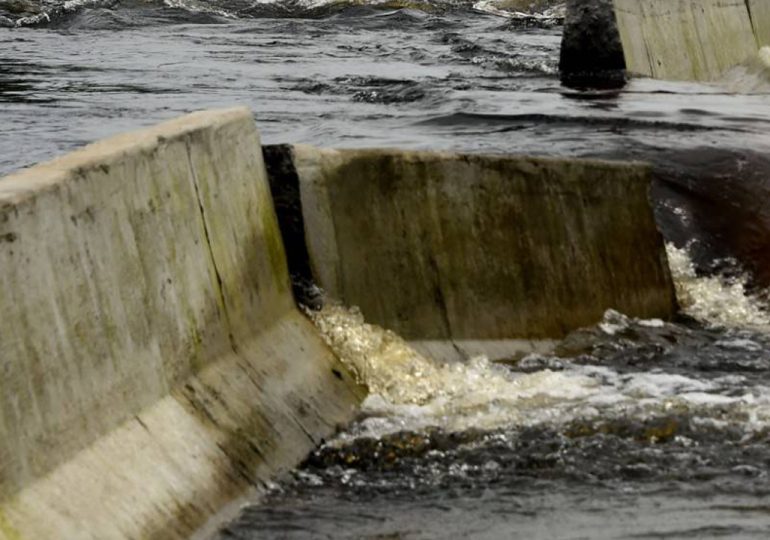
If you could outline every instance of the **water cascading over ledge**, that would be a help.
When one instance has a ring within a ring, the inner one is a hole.
[[[308,452],[353,418],[364,392],[294,302],[286,257],[257,130],[248,108],[197,113],[138,132],[115,137],[0,180],[0,503],[0,540],[51,538],[185,538],[225,507],[296,465]],[[299,254],[308,260],[303,271],[343,301],[360,304],[366,315],[412,339],[433,342],[438,350],[495,346],[561,336],[578,326],[597,322],[606,308],[613,307],[641,317],[671,317],[676,306],[663,244],[651,215],[648,167],[635,164],[384,151],[336,151],[294,147],[285,173],[293,193],[280,197],[281,177],[272,176],[276,205],[300,210],[294,236],[286,235],[291,263]]]

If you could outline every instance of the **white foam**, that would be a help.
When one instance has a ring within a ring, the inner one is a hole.
[[[717,342],[716,345],[724,349],[731,350],[739,350],[751,352],[757,352],[762,350],[762,346],[755,341],[748,339],[725,339]]]
[[[640,418],[676,412],[716,410],[721,418],[750,423],[758,429],[770,425],[770,388],[748,386],[744,396],[735,397],[730,390],[730,377],[710,381],[656,370],[622,374],[606,366],[576,365],[566,361],[534,362],[554,368],[525,374],[491,363],[485,357],[477,357],[466,363],[440,363],[421,355],[396,334],[365,322],[359,310],[332,304],[311,315],[329,345],[370,390],[362,409],[364,420],[339,440],[362,436],[377,437],[404,430],[418,431],[432,426],[453,432],[471,429],[488,430],[542,424],[557,425],[575,420],[634,415]],[[729,280],[718,277],[698,277],[687,252],[668,245],[667,251],[680,303],[685,312],[707,324],[731,327],[770,328],[770,321],[762,303],[746,293],[745,279]],[[606,334],[614,335],[636,324],[650,328],[665,327],[662,320],[633,321],[621,313],[609,310],[597,327]],[[716,344],[726,350],[755,352],[762,349],[759,343],[732,332]]]
[[[328,343],[371,392],[362,407],[364,420],[339,440],[362,436],[377,437],[404,430],[419,431],[432,426],[453,432],[474,429],[485,430],[543,424],[556,425],[577,419],[608,418],[618,415],[636,415],[641,417],[668,412],[729,406],[734,408],[736,419],[741,415],[766,423],[770,414],[755,411],[770,402],[770,389],[755,388],[744,397],[722,395],[719,384],[682,375],[653,371],[620,374],[609,367],[566,364],[562,371],[544,370],[529,374],[517,373],[479,357],[466,364],[436,362],[419,354],[396,334],[366,323],[358,310],[331,305],[311,315]]]
[[[40,24],[51,22],[51,14],[55,11],[59,13],[71,13],[83,8],[90,7],[108,6],[111,0],[67,0],[59,4],[53,4],[51,11],[44,11],[35,15],[19,18],[14,22],[17,27]]]
[[[708,325],[734,328],[747,327],[758,330],[770,331],[770,317],[764,304],[755,296],[750,295],[747,291],[747,278],[727,279],[721,276],[698,276],[687,250],[678,248],[671,244],[667,244],[668,259],[675,285],[678,300],[683,312]]]
[[[495,0],[481,0],[473,4],[473,9],[480,12],[492,15],[513,19],[532,20],[542,22],[551,22],[556,23],[564,20],[566,12],[566,3],[560,3],[541,12],[524,12],[515,10],[507,9],[505,1]]]
[[[312,317],[329,344],[369,389],[371,395],[364,403],[363,412],[377,419],[364,422],[364,427],[374,434],[403,429],[408,425],[412,430],[433,426],[455,431],[472,428],[493,429],[504,425],[521,423],[540,417],[550,417],[557,409],[577,400],[584,400],[598,393],[599,383],[588,375],[545,370],[532,374],[514,373],[504,367],[492,364],[484,357],[474,358],[466,364],[456,363],[442,364],[423,357],[395,334],[364,322],[360,312],[337,306],[328,306]]]
[[[680,375],[663,373],[642,372],[624,376],[620,389],[623,394],[640,398],[661,398],[675,396],[685,392],[704,392],[713,389],[712,384]]]
[[[600,322],[598,326],[601,331],[606,334],[612,336],[629,328],[631,321],[628,317],[614,310],[611,309],[606,311],[601,322]]]
[[[665,327],[665,322],[660,319],[644,319],[642,320],[638,320],[637,323],[638,325],[649,328],[661,328]]]
[[[710,406],[719,405],[729,405],[739,403],[741,400],[737,398],[700,392],[688,392],[678,395],[679,399],[686,401],[693,405],[700,406],[706,405]]]
[[[238,18],[235,14],[209,4],[201,0],[163,0],[163,3],[168,7],[172,8],[183,9],[192,13],[203,13],[217,15],[226,18]]]

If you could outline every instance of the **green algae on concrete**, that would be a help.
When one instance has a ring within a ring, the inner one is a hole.
[[[3,514],[2,510],[0,510],[0,538],[7,540],[22,540],[22,539],[17,530],[13,528]]]
[[[367,320],[395,331],[410,340],[463,341],[535,340],[559,338],[574,329],[597,322],[609,307],[637,317],[670,317],[677,308],[662,239],[656,228],[648,199],[649,169],[643,164],[593,161],[380,150],[328,150],[296,145],[291,152],[299,179],[309,263],[317,283],[333,297],[360,307]]]
[[[310,323],[294,306],[257,132],[249,109],[235,109],[192,114],[156,127],[104,141],[0,180],[0,285],[0,374],[0,539],[79,538],[87,539],[186,538],[221,508],[295,464],[323,438],[351,419],[362,394]]]

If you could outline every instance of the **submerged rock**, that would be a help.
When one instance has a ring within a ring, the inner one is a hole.
[[[626,66],[612,0],[569,0],[567,4],[567,10],[561,50],[560,63],[561,78],[564,85],[571,87],[606,88],[619,88],[625,84],[625,72]]]

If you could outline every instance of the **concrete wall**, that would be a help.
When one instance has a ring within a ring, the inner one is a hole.
[[[720,78],[729,69],[755,58],[760,47],[770,44],[770,2],[762,0],[569,0],[562,54],[562,72],[571,75],[585,71],[587,67],[580,65],[579,59],[596,57],[602,69],[604,62],[597,52],[605,48],[597,36],[619,34],[628,73],[662,79],[681,80],[710,81]],[[614,6],[614,20],[600,16]],[[605,32],[594,32],[597,21],[605,27]],[[586,39],[575,38],[575,34],[584,35]]]
[[[248,109],[197,113],[150,129],[101,142],[47,164],[0,179],[0,485],[0,539],[87,538],[185,538],[225,504],[298,461],[337,425],[350,419],[361,393],[293,303],[283,248],[265,176],[258,134]]]
[[[664,79],[693,80],[714,80],[729,69],[756,56],[759,48],[752,24],[752,19],[745,0],[614,0],[618,25],[625,52],[627,68],[630,72]]]
[[[368,321],[390,328],[410,340],[488,341],[559,338],[575,328],[596,323],[608,307],[639,317],[671,317],[676,306],[663,245],[648,202],[649,172],[646,166],[569,159],[511,158],[488,156],[382,150],[324,150],[298,145],[290,150],[299,179],[305,230],[311,269],[318,284],[343,302],[359,306]]]
[[[748,0],[752,22],[757,42],[760,47],[770,46],[770,3],[766,0]]]

